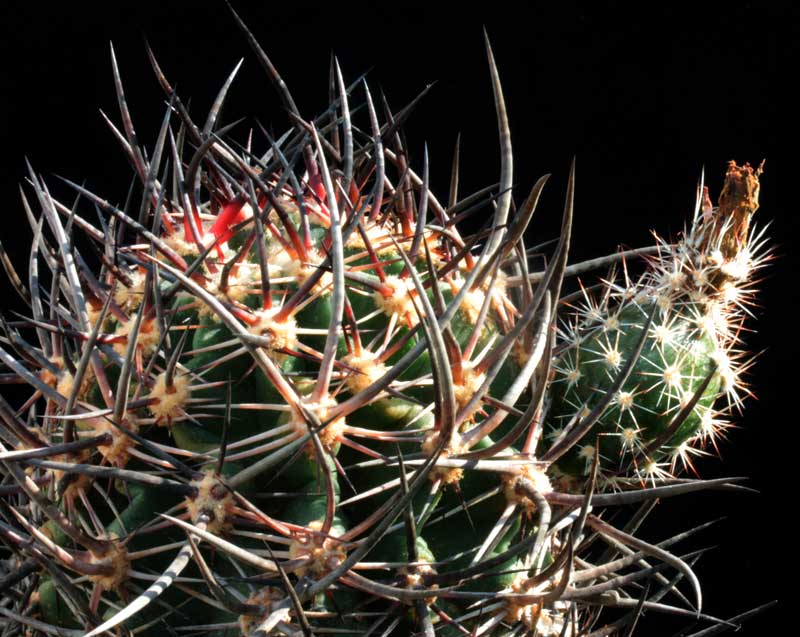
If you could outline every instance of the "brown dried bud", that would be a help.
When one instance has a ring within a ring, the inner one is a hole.
[[[759,177],[763,171],[764,160],[755,171],[747,162],[739,168],[735,161],[730,161],[728,167],[725,180],[719,199],[719,207],[715,222],[714,235],[722,235],[720,249],[726,259],[733,259],[747,244],[750,222],[753,215],[759,207],[758,199],[760,186]]]

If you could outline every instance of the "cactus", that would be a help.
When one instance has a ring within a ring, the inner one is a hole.
[[[701,587],[690,566],[696,554],[678,556],[666,550],[698,529],[652,544],[601,518],[601,509],[639,504],[638,523],[656,499],[706,489],[734,489],[735,479],[673,480],[675,474],[719,434],[747,391],[739,376],[747,364],[738,335],[753,292],[753,273],[766,259],[763,237],[750,226],[758,201],[758,171],[731,163],[717,209],[702,187],[693,220],[680,240],[568,267],[575,170],[570,171],[560,237],[544,271],[533,270],[523,238],[547,178],[539,179],[519,208],[512,207],[512,142],[497,67],[486,39],[501,148],[500,182],[461,198],[455,177],[446,204],[430,190],[427,151],[420,172],[410,165],[401,129],[415,104],[380,119],[365,81],[347,85],[337,64],[330,77],[334,100],[320,116],[306,121],[267,55],[234,12],[234,17],[277,89],[294,125],[284,136],[237,144],[218,117],[238,67],[225,82],[205,121],[197,124],[148,50],[169,104],[153,149],[145,150],[136,137],[112,48],[112,63],[122,126],[113,128],[139,182],[122,208],[70,180],[63,180],[80,196],[74,207],[59,202],[31,166],[22,202],[34,234],[27,278],[4,259],[10,278],[30,309],[27,317],[5,322],[0,354],[4,377],[31,389],[19,406],[0,398],[3,425],[0,459],[5,469],[0,536],[14,551],[14,571],[2,578],[4,619],[36,635],[175,634],[176,629],[210,635],[583,635],[592,632],[598,606],[622,609],[601,635],[630,629],[644,608],[724,623],[701,613]],[[611,264],[623,274],[605,278],[598,293],[563,294],[575,273]],[[494,214],[478,233],[462,236],[458,222],[476,211],[492,209]],[[99,256],[98,268],[72,237],[81,232]],[[647,260],[643,275],[629,275],[640,255]],[[689,581],[691,600],[676,589],[681,579]]]
[[[587,294],[562,331],[559,354],[555,360],[547,434],[553,441],[542,458],[555,462],[552,469],[568,479],[587,475],[598,446],[602,478],[635,475],[644,481],[668,475],[679,465],[691,468],[691,459],[704,445],[713,444],[725,428],[731,407],[739,407],[747,389],[740,376],[749,362],[740,358],[740,334],[747,311],[753,300],[753,274],[767,259],[761,235],[750,232],[750,221],[758,206],[759,176],[762,170],[730,163],[718,210],[713,208],[705,188],[690,228],[675,245],[659,239],[657,254],[642,277],[634,281],[624,272],[621,281],[605,281],[599,299]]]

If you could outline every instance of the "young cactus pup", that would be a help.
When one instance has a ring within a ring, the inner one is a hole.
[[[563,328],[560,353],[555,359],[546,437],[551,441],[541,459],[552,461],[554,474],[575,477],[588,475],[597,448],[602,478],[612,480],[634,477],[644,482],[668,475],[679,466],[690,467],[692,456],[716,441],[726,425],[731,407],[740,407],[747,390],[741,377],[749,362],[740,358],[743,344],[740,337],[748,305],[752,305],[754,272],[764,263],[763,237],[750,233],[751,219],[758,207],[759,179],[762,169],[730,162],[718,208],[713,208],[705,189],[690,227],[675,245],[659,239],[657,256],[650,258],[646,273],[633,282],[625,270],[621,281],[607,280],[597,298],[587,295]]]
[[[575,305],[569,278],[582,264],[567,265],[573,216],[574,166],[570,172],[560,238],[541,272],[528,261],[524,236],[546,178],[514,207],[511,139],[497,67],[486,39],[501,151],[499,183],[465,196],[453,185],[446,199],[431,190],[427,150],[405,147],[400,128],[413,109],[385,107],[380,119],[365,81],[348,85],[336,63],[330,76],[332,103],[314,119],[303,115],[266,54],[234,12],[233,16],[291,113],[292,129],[277,139],[255,130],[240,145],[236,129],[218,118],[239,66],[226,79],[208,116],[197,122],[149,50],[150,61],[170,103],[154,144],[146,149],[135,134],[113,49],[112,65],[122,125],[111,124],[139,184],[124,208],[70,180],[62,180],[81,196],[75,208],[61,203],[31,167],[22,200],[34,234],[28,278],[4,263],[28,310],[23,320],[3,321],[2,375],[28,388],[18,405],[1,398],[2,541],[13,550],[13,572],[2,577],[4,622],[28,634],[94,635],[115,634],[289,635],[574,636],[628,631],[643,610],[681,614],[723,627],[730,625],[702,613],[701,589],[682,547],[680,558],[670,548],[694,530],[653,544],[607,522],[603,511],[704,489],[734,489],[733,480],[671,479],[696,451],[715,439],[746,393],[740,329],[753,294],[753,273],[765,260],[762,236],[752,230],[761,170],[731,163],[717,209],[704,194],[682,239],[636,252],[648,260],[641,277],[624,253],[601,260],[623,272]],[[477,211],[493,211],[492,221],[475,235],[464,235],[455,221]],[[67,232],[83,233],[102,257],[94,268]],[[598,609],[614,606],[606,632],[596,633]]]

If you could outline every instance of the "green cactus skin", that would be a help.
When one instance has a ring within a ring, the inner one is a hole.
[[[662,323],[648,326],[645,345],[627,380],[618,391],[598,422],[582,440],[582,444],[574,447],[555,465],[564,475],[585,476],[590,472],[598,444],[602,470],[610,475],[617,473],[626,474],[631,464],[643,479],[662,469],[661,461],[678,459],[695,437],[702,438],[703,422],[716,417],[713,406],[720,395],[721,380],[714,360],[721,354],[712,335],[700,333],[700,328],[680,315],[666,312],[660,316]],[[588,416],[594,406],[606,397],[606,393],[625,363],[624,354],[634,352],[653,306],[630,303],[613,312],[562,354],[555,366],[550,422],[554,425],[548,435],[555,440],[578,413]],[[670,424],[699,390],[701,392],[694,408],[675,432],[670,435]],[[648,450],[651,442],[667,435],[668,439],[653,452]],[[711,374],[710,383],[703,382]]]
[[[86,215],[58,203],[31,169],[30,217],[41,216],[32,263],[58,273],[49,295],[31,274],[30,319],[23,328],[7,326],[0,353],[5,370],[33,389],[22,411],[2,402],[2,462],[9,477],[0,529],[4,542],[40,566],[9,619],[49,634],[93,636],[125,629],[144,634],[171,634],[177,628],[220,637],[236,635],[522,635],[579,637],[591,630],[584,620],[606,592],[634,600],[650,571],[629,571],[653,556],[689,580],[699,609],[700,587],[685,561],[613,529],[586,508],[635,503],[723,484],[699,480],[671,484],[665,477],[721,428],[729,406],[742,403],[738,335],[753,270],[762,264],[760,239],[751,239],[749,221],[757,206],[758,171],[731,165],[718,210],[703,202],[683,240],[651,249],[646,272],[638,281],[608,282],[599,302],[591,298],[557,331],[571,231],[574,165],[570,177],[561,237],[545,272],[529,272],[523,237],[545,179],[511,216],[511,147],[502,89],[486,39],[502,150],[500,187],[442,205],[429,189],[427,151],[421,176],[407,164],[408,153],[390,121],[380,125],[366,83],[346,87],[338,70],[331,78],[339,97],[322,116],[305,125],[283,83],[280,95],[298,123],[289,136],[266,143],[259,157],[238,147],[217,120],[230,80],[203,126],[197,126],[154,62],[171,105],[154,148],[144,152],[133,133],[116,62],[113,69],[121,106],[123,148],[141,180],[141,212],[123,211],[71,181],[91,210]],[[99,274],[93,273],[65,238],[65,216],[107,255]],[[611,546],[628,544],[634,557],[595,563],[577,555],[586,534]],[[452,220],[473,205],[495,210],[492,225],[481,236],[463,237]],[[349,101],[363,95],[365,120],[354,136]],[[95,206],[106,216],[102,228],[93,225]],[[599,446],[598,480],[589,476]]]

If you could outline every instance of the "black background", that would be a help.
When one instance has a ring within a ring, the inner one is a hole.
[[[704,165],[713,197],[718,194],[727,159],[757,163],[766,158],[759,223],[768,223],[777,259],[765,271],[748,345],[761,354],[750,377],[757,400],[749,399],[730,441],[721,446],[723,462],[711,457],[700,463],[702,476],[747,475],[757,495],[707,494],[665,502],[644,532],[653,541],[694,522],[728,516],[686,547],[718,546],[698,564],[709,613],[727,617],[780,596],[783,604],[746,624],[740,635],[767,634],[790,601],[775,577],[797,566],[793,555],[794,475],[799,460],[796,375],[798,352],[796,260],[796,160],[789,156],[797,141],[798,11],[773,3],[587,9],[560,2],[558,10],[538,4],[502,13],[499,6],[437,8],[388,4],[366,10],[330,4],[326,8],[240,1],[235,5],[287,81],[303,114],[308,118],[326,106],[330,52],[336,53],[349,82],[366,70],[374,96],[382,89],[396,111],[431,82],[437,82],[407,127],[413,165],[420,169],[424,141],[430,149],[433,190],[445,195],[455,135],[462,133],[462,183],[467,191],[495,182],[499,173],[497,133],[482,30],[485,25],[493,44],[508,107],[515,153],[515,197],[519,203],[538,176],[553,173],[533,223],[532,240],[552,238],[557,230],[570,160],[578,158],[573,261],[606,254],[620,246],[648,245],[650,228],[672,237],[691,213],[697,179]],[[241,132],[258,121],[280,133],[289,123],[273,90],[221,2],[115,2],[97,9],[91,4],[14,2],[0,7],[1,156],[0,237],[17,264],[24,264],[31,238],[16,191],[24,176],[26,155],[59,196],[69,194],[51,175],[58,174],[80,182],[110,201],[123,201],[130,177],[129,167],[97,109],[119,122],[107,43],[114,43],[136,129],[143,143],[152,148],[166,104],[148,63],[143,43],[146,35],[166,73],[201,122],[221,84],[242,56],[246,60],[232,88],[222,121],[248,116]],[[650,613],[644,635],[672,634],[680,625]],[[0,307],[21,310],[5,283]]]

